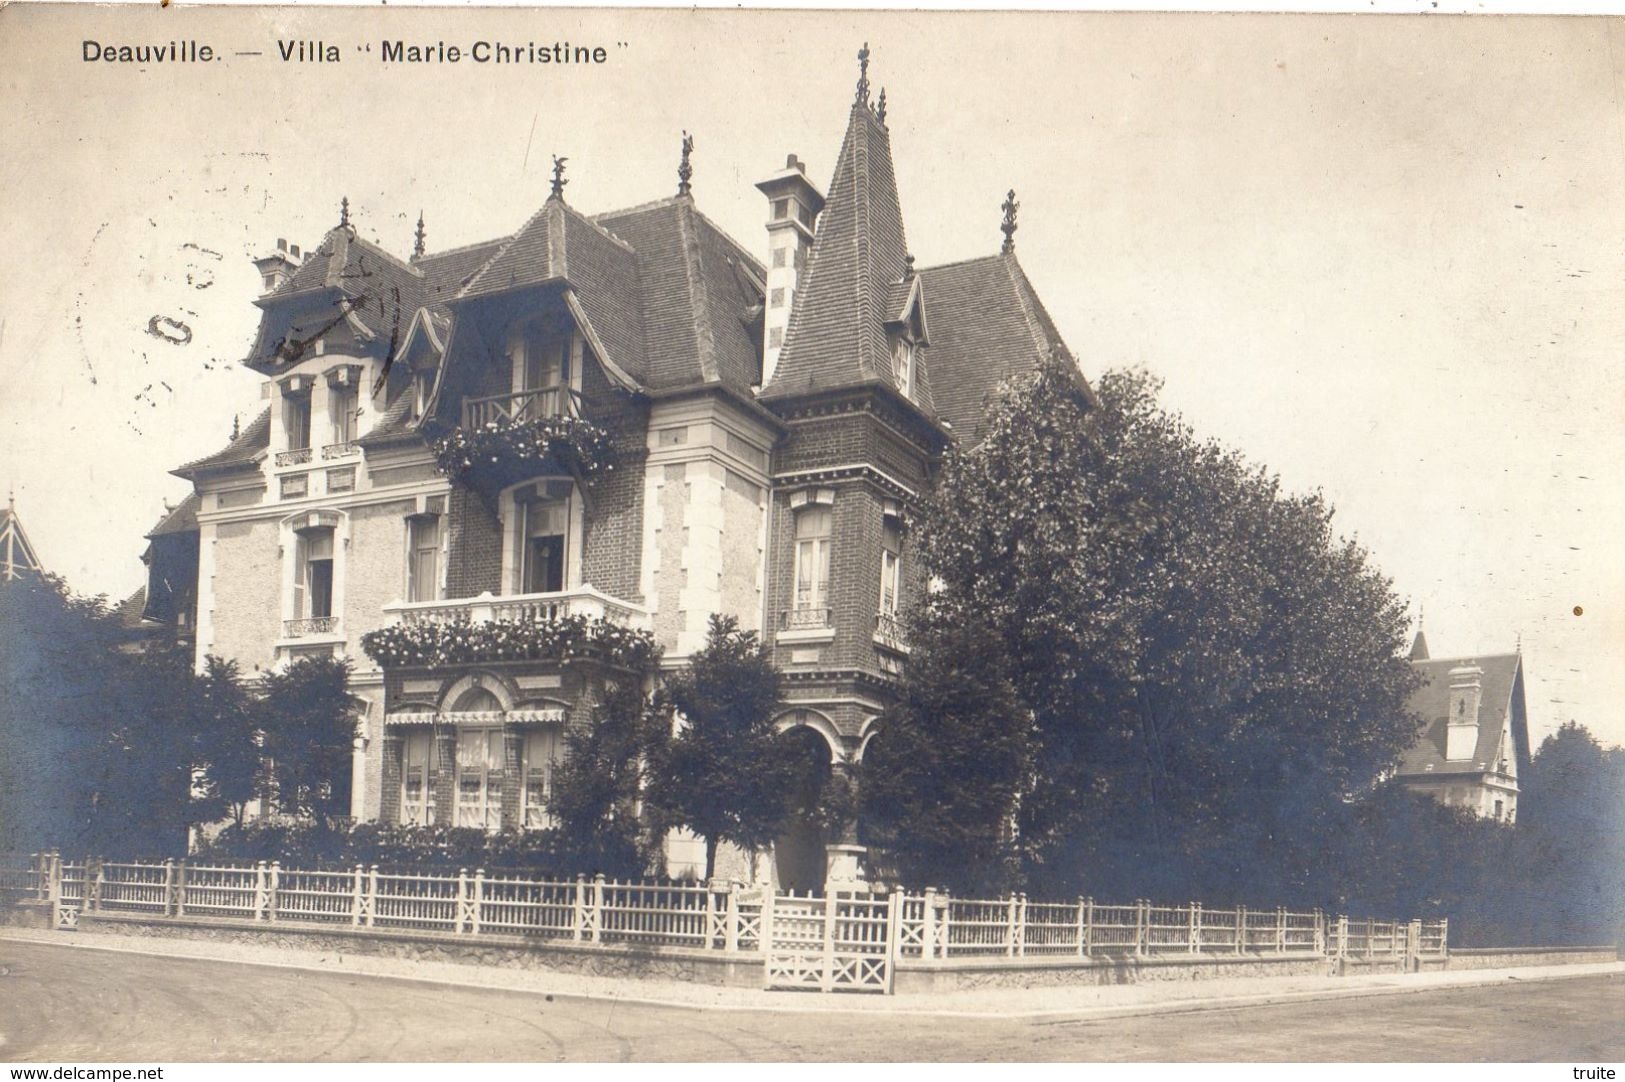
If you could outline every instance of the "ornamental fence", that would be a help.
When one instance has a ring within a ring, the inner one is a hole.
[[[961,899],[935,890],[884,895],[846,891],[800,896],[721,882],[622,881],[605,878],[539,879],[476,870],[453,873],[382,871],[375,865],[335,871],[283,868],[279,863],[211,864],[67,860],[51,852],[25,856],[0,854],[0,901],[28,901],[53,906],[58,927],[76,926],[79,913],[221,918],[251,923],[468,935],[512,935],[588,944],[667,948],[762,957],[769,986],[890,989],[892,962],[929,965],[1005,958],[1007,964],[1065,958],[1292,957],[1412,966],[1427,958],[1443,959],[1448,949],[1448,921],[1361,919],[1285,909],[1213,908],[1198,904],[1104,904],[1087,897],[1064,903],[1031,901],[1021,894],[998,900]]]

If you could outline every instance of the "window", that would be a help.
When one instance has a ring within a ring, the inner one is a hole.
[[[559,729],[549,727],[527,731],[524,735],[522,746],[521,803],[524,828],[529,829],[544,829],[555,825],[548,807],[553,774],[560,748]]]
[[[420,419],[426,415],[433,382],[433,371],[424,370],[413,373],[411,386],[408,393],[411,394],[411,416],[415,419]]]
[[[562,386],[569,383],[570,375],[569,368],[570,338],[533,338],[526,343],[522,390],[538,390]]]
[[[832,509],[826,505],[809,505],[797,513],[795,520],[795,552],[794,607],[798,612],[827,609],[830,542],[832,527]]]
[[[503,736],[501,728],[465,728],[458,731],[456,749],[457,771],[456,826],[488,830],[500,829],[503,750]]]
[[[328,399],[331,430],[330,444],[340,445],[353,442],[357,434],[357,425],[359,413],[357,388],[353,386],[330,386]]]
[[[333,616],[334,550],[334,531],[329,526],[302,530],[297,533],[294,593],[296,619],[323,619]]]
[[[518,593],[548,593],[562,591],[565,587],[566,548],[569,520],[569,504],[563,500],[529,500],[518,503],[519,532]]]
[[[408,583],[408,600],[414,602],[438,600],[440,595],[439,576],[439,559],[441,543],[439,517],[432,515],[413,516],[407,520],[408,561],[407,571]]]
[[[898,610],[901,582],[900,576],[901,564],[901,525],[895,517],[887,515],[883,521],[880,602],[879,610],[881,614],[895,617]]]
[[[905,396],[911,396],[914,377],[916,344],[907,338],[898,337],[894,346],[894,366],[898,389]]]
[[[1493,817],[1497,820],[1502,820],[1504,812],[1504,801],[1501,799],[1495,799],[1493,803]]]
[[[418,825],[428,825],[434,822],[434,804],[432,788],[433,733],[427,730],[409,733],[403,740],[402,753],[401,795],[400,816],[403,823]]]
[[[311,400],[308,392],[285,395],[283,402],[283,415],[286,443],[288,450],[298,450],[310,448],[311,424]]]

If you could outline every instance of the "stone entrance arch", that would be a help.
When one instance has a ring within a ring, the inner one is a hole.
[[[774,845],[773,854],[775,877],[781,890],[821,893],[825,886],[827,870],[827,844],[838,839],[826,837],[826,830],[815,813],[824,789],[838,765],[844,763],[839,734],[832,722],[818,711],[798,709],[781,716],[776,722],[780,740],[791,746],[800,766],[792,799],[797,806]]]

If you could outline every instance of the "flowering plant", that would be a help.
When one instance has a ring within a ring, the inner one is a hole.
[[[578,657],[598,657],[625,668],[640,669],[651,665],[660,652],[650,632],[580,615],[570,615],[552,619],[500,619],[475,623],[465,617],[452,622],[393,625],[366,633],[361,644],[367,655],[382,666],[431,667],[455,663],[547,659],[567,660]]]
[[[599,425],[579,417],[556,416],[520,421],[498,419],[474,427],[458,427],[434,441],[433,448],[440,473],[462,483],[476,473],[502,472],[513,467],[552,462],[586,483],[614,469],[615,449],[611,434]]]

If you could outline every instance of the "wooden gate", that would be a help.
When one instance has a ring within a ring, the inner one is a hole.
[[[770,905],[764,906],[765,988],[888,993],[892,990],[892,959],[902,895],[876,896],[864,893],[830,891],[822,896],[769,895]]]

